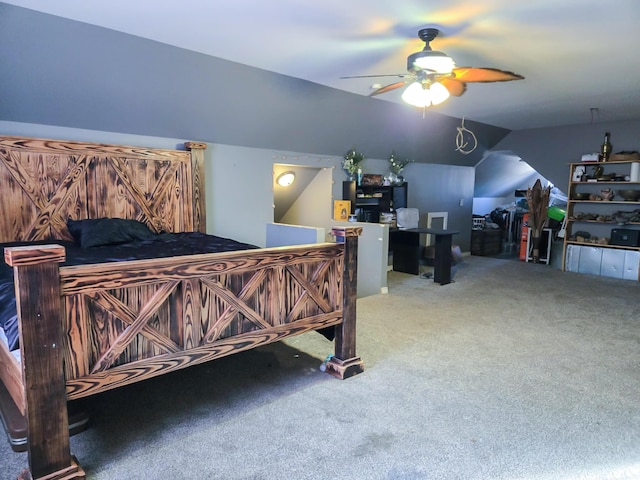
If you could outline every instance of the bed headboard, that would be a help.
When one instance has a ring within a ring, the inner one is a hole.
[[[66,226],[67,219],[84,219],[105,217],[135,219],[147,224],[153,231],[205,231],[204,186],[204,150],[207,144],[192,142],[185,143],[186,150],[157,149],[19,137],[0,136],[0,202],[3,211],[0,217],[0,242],[23,240],[71,239]]]

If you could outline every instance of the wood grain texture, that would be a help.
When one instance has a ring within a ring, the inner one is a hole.
[[[6,388],[21,413],[24,416],[26,405],[23,386],[21,365],[18,361],[11,353],[8,347],[4,342],[0,342],[0,379]]]
[[[21,359],[26,405],[28,448],[31,473],[35,478],[40,478],[70,466],[70,455],[67,404],[65,396],[65,380],[63,372],[63,355],[62,312],[60,297],[57,265],[53,263],[41,263],[17,267],[14,274],[18,296],[16,300],[19,322]],[[36,296],[30,293],[37,292]]]
[[[312,262],[321,262],[329,258],[338,261],[342,255],[344,248],[342,244],[327,243],[300,247],[283,247],[220,253],[192,255],[185,257],[173,257],[145,260],[65,267],[61,268],[61,288],[64,295],[84,291],[125,287],[153,283],[157,280],[180,280],[208,275],[218,275],[248,272],[267,267],[273,268]]]
[[[364,368],[364,363],[356,354],[356,326],[357,272],[358,250],[358,240],[361,230],[345,228],[333,228],[332,233],[344,243],[344,267],[341,271],[343,288],[342,289],[343,322],[336,327],[335,348],[335,355],[327,365],[327,372],[339,378],[344,379],[362,372]]]
[[[281,326],[265,331],[250,332],[191,349],[182,353],[161,356],[142,362],[136,362],[114,367],[106,372],[102,372],[82,378],[67,381],[67,395],[69,399],[76,399],[126,385],[191,366],[247,350],[305,332],[338,324],[342,321],[338,314],[329,315],[325,314],[309,319],[304,323]]]
[[[21,343],[24,347],[21,372],[7,350],[0,349],[0,377],[18,404],[22,403],[30,425],[29,467],[22,478],[84,478],[84,472],[70,454],[65,400],[80,398],[273,342],[308,331],[334,326],[336,330],[335,361],[327,368],[340,379],[362,371],[362,362],[355,353],[357,246],[360,228],[344,227],[333,229],[340,242],[79,266],[59,266],[66,254],[60,245],[5,249],[5,261],[15,268]],[[13,137],[0,137],[0,200],[7,211],[0,218],[0,241],[68,239],[67,219],[114,217],[140,220],[156,231],[204,231],[204,143],[190,142],[191,152]]]
[[[6,212],[0,219],[0,242],[20,240],[71,239],[65,223],[70,219],[110,217],[134,219],[144,222],[154,231],[194,231],[194,215],[191,155],[188,151],[179,151],[25,138],[0,136],[0,200]]]
[[[11,247],[5,248],[4,255],[5,262],[10,266],[13,267],[43,263],[57,263],[64,262],[66,258],[65,248],[59,245],[51,244],[52,245],[27,246]]]
[[[169,360],[156,363],[151,375],[159,375],[163,368],[176,369],[174,359],[191,358],[191,352],[205,349],[207,358],[219,356],[219,346],[224,344],[223,355],[246,348],[248,335],[259,335],[258,345],[330,323],[337,324],[342,320],[342,244],[320,244],[310,246],[188,256],[130,262],[117,266],[107,264],[60,268],[62,294],[66,305],[80,305],[88,311],[84,316],[67,316],[66,331],[87,333],[68,336],[65,370],[68,385],[76,381],[92,383],[98,378],[98,386],[80,390],[91,395],[99,388],[108,389],[123,382],[120,374],[110,380],[109,373],[130,364],[137,373],[126,375],[138,378],[144,376],[142,362],[164,358]]]
[[[206,222],[205,175],[204,153],[206,148],[206,143],[192,142],[185,142],[184,147],[191,152],[192,179],[193,181],[193,225],[194,231],[206,233]]]

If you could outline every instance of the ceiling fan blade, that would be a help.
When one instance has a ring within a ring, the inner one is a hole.
[[[396,77],[403,78],[411,76],[411,74],[407,73],[403,73],[401,74],[389,74],[371,75],[353,76],[349,76],[339,77],[341,79],[366,78],[370,78],[389,77]]]
[[[509,71],[505,71],[497,69],[491,68],[459,67],[455,67],[453,71],[456,79],[463,82],[498,82],[525,79],[524,77]]]
[[[440,83],[446,88],[452,96],[461,96],[466,90],[466,84],[463,82],[451,77],[446,77],[436,80]]]
[[[382,94],[402,87],[408,83],[408,81],[400,81],[380,88],[368,95],[370,96],[374,96]]]

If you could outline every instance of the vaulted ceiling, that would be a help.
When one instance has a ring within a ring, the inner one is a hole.
[[[273,3],[260,0],[235,0],[160,2],[153,0],[114,0],[99,2],[82,2],[75,0],[4,0],[7,3],[104,27],[362,95],[369,95],[373,84],[393,83],[397,78],[340,79],[345,76],[405,73],[407,55],[422,49],[423,43],[416,37],[420,27],[435,26],[443,32],[431,45],[454,58],[458,66],[493,67],[520,73],[526,80],[489,84],[471,84],[465,94],[432,109],[440,113],[459,118],[465,118],[513,130],[605,121],[630,120],[640,118],[640,64],[637,60],[637,28],[640,17],[640,2],[633,0],[606,2],[599,0],[538,0],[534,1],[488,0],[481,2],[470,0],[406,0],[394,2],[387,0],[326,0],[321,2],[283,0]],[[376,97],[382,101],[401,102],[399,90]]]

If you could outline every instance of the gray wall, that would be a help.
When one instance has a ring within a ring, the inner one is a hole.
[[[478,136],[479,146],[470,156],[455,152],[455,137],[461,120],[429,112],[423,120],[421,111],[379,99],[357,95],[102,28],[0,3],[0,53],[2,73],[0,77],[0,120],[71,127],[170,138],[183,138],[214,143],[320,154],[341,155],[354,144],[373,158],[386,158],[393,149],[401,156],[424,162],[473,166],[494,145],[507,134],[508,130],[469,121],[465,125]]]
[[[579,162],[583,154],[599,151],[605,132],[610,132],[613,146],[613,152],[626,151],[640,151],[640,120],[620,122],[601,122],[581,125],[513,131],[493,148],[497,150],[510,150],[514,152],[546,178],[559,188],[566,192],[569,181],[569,171],[568,164],[572,162]],[[585,107],[585,116],[589,112]]]

